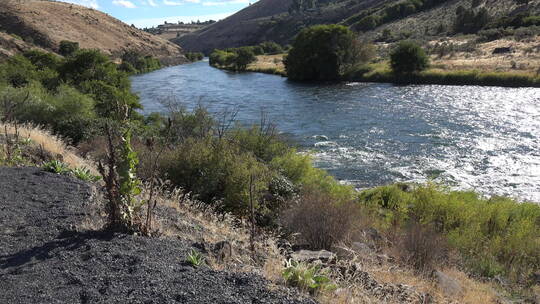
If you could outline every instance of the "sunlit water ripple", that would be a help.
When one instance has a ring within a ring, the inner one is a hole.
[[[190,109],[200,102],[214,112],[233,109],[239,109],[238,120],[247,124],[259,122],[262,110],[276,123],[280,131],[292,137],[303,149],[313,151],[317,166],[327,170],[338,179],[353,183],[358,189],[400,181],[424,181],[432,179],[460,189],[472,189],[488,195],[508,195],[522,199],[540,202],[540,88],[506,88],[496,87],[424,85],[404,86],[358,83],[317,85],[292,83],[278,76],[252,73],[237,74],[210,68],[206,61],[192,64],[168,68],[133,78],[133,90],[139,94],[146,113],[164,110],[159,101],[174,98],[182,102]]]

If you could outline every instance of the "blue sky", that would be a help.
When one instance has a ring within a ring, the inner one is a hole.
[[[167,22],[176,22],[180,21],[187,22],[193,21],[220,20],[249,5],[250,2],[254,2],[257,0],[60,0],[60,1],[73,3],[97,9],[107,13],[129,24],[134,24],[139,27],[149,27]]]

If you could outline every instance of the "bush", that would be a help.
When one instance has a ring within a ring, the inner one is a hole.
[[[246,47],[242,47],[242,48],[237,49],[236,54],[237,54],[234,62],[234,66],[236,70],[241,71],[245,70],[247,67],[247,65],[257,60],[253,52],[250,48]]]
[[[268,41],[261,43],[257,46],[260,47],[262,49],[262,53],[257,55],[265,54],[267,54],[271,55],[283,53],[284,51],[282,46],[272,41]]]
[[[292,260],[288,260],[284,270],[283,269],[282,275],[288,286],[296,287],[303,291],[306,291],[311,293],[315,293],[321,290],[327,290],[334,289],[335,285],[331,281],[326,273],[322,271],[320,265],[310,265],[298,262]]]
[[[79,44],[78,42],[74,42],[63,40],[65,41],[61,41],[59,47],[59,54],[63,55],[64,56],[70,56],[72,55],[79,50]]]
[[[305,189],[301,195],[291,208],[284,210],[281,219],[282,224],[285,229],[290,232],[299,233],[299,239],[309,245],[312,250],[319,250],[321,249],[332,250],[333,246],[346,239],[352,231],[355,223],[360,217],[358,207],[349,202],[339,203],[335,202],[328,194],[312,189]]]
[[[398,45],[390,54],[390,62],[392,70],[395,74],[408,74],[418,72],[425,70],[428,66],[428,57],[423,49],[418,45],[413,42],[409,41],[401,41]]]
[[[410,266],[417,271],[421,273],[428,274],[432,272],[435,268],[443,266],[446,260],[448,247],[447,249],[446,241],[442,235],[427,225],[422,225],[412,220],[403,231],[393,238],[393,242],[396,256],[400,262]]]
[[[337,25],[319,25],[304,29],[297,36],[289,53],[284,62],[289,79],[296,80],[336,80],[341,78],[356,65],[361,62],[370,59],[361,57],[361,51],[362,47],[355,38],[355,34],[345,26]]]

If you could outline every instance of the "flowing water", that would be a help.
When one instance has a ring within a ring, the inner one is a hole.
[[[465,86],[419,85],[400,86],[366,83],[320,84],[298,84],[278,76],[254,73],[234,73],[209,67],[207,61],[167,68],[151,73],[133,77],[133,90],[138,93],[144,106],[144,113],[164,111],[161,101],[173,98],[192,108],[201,103],[214,113],[226,110],[239,110],[237,120],[247,124],[259,122],[263,110],[276,125],[279,130],[293,138],[301,148],[314,152],[316,166],[325,169],[337,178],[363,188],[401,181],[424,181],[432,179],[459,189],[472,189],[488,195],[507,195],[525,200],[540,202],[540,88],[513,88]]]

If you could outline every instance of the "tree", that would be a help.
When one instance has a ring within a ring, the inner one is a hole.
[[[255,61],[257,59],[256,58],[252,50],[248,47],[243,47],[236,50],[237,55],[235,59],[234,65],[236,70],[241,71],[245,70],[247,67],[247,65]]]
[[[363,46],[357,41],[355,35],[351,30],[344,26],[338,25],[317,25],[302,30],[296,38],[290,51],[284,62],[287,72],[288,78],[292,80],[336,80],[342,78],[345,73],[349,71],[361,61],[366,61],[370,58],[363,58],[361,50]]]
[[[423,70],[427,68],[428,64],[428,57],[425,52],[420,46],[413,42],[409,41],[401,41],[398,45],[390,54],[391,67],[394,73],[399,74],[408,74],[418,72]]]

